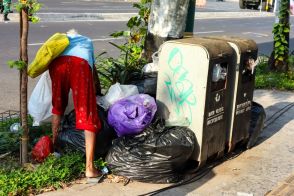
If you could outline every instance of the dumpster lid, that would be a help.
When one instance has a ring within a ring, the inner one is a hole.
[[[255,41],[251,39],[244,38],[232,36],[208,36],[203,38],[213,39],[222,40],[229,42],[231,42],[235,44],[239,47],[241,53],[248,52],[257,51],[257,45]]]
[[[226,41],[220,40],[207,39],[199,37],[188,37],[190,38],[186,38],[168,41],[170,43],[180,43],[194,45],[198,45],[204,48],[205,48],[208,53],[210,59],[219,58],[222,56],[231,55],[233,54],[233,50],[230,46]]]

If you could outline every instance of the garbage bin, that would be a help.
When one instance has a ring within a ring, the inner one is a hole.
[[[247,142],[249,135],[250,122],[251,116],[251,110],[255,80],[255,76],[254,67],[252,67],[256,61],[258,53],[258,49],[256,44],[253,40],[244,38],[234,37],[221,36],[217,37],[207,37],[205,38],[218,39],[223,40],[228,42],[234,50],[234,60],[235,62],[233,67],[234,76],[228,81],[230,86],[232,86],[230,94],[231,94],[229,102],[232,104],[229,108],[230,114],[227,119],[227,139],[228,151],[231,152],[235,147],[238,143]]]
[[[158,105],[158,113],[166,120],[166,124],[170,126],[187,126],[195,133],[199,152],[194,152],[193,157],[201,167],[209,158],[216,158],[222,156],[224,152],[226,139],[226,117],[228,113],[227,109],[229,105],[228,98],[230,90],[227,85],[229,77],[232,77],[233,73],[231,68],[233,65],[233,50],[227,42],[220,40],[215,40],[194,37],[190,38],[176,40],[165,42],[162,46],[159,56],[159,67],[156,96]]]

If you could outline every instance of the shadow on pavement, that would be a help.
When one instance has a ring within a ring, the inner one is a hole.
[[[292,102],[280,102],[265,108],[267,116],[266,118],[265,125],[264,129],[259,138],[256,145],[258,145],[264,142],[277,133],[287,124],[291,121],[294,120],[294,103]]]
[[[259,145],[276,134],[287,124],[294,119],[294,102],[278,102],[273,105],[271,105],[265,108],[267,116],[265,122],[265,128],[262,132],[258,139],[256,144],[253,148]],[[173,195],[182,196],[190,194],[211,180],[217,175],[209,166],[208,168],[204,167],[198,171],[200,174],[194,177],[195,182],[192,180],[184,185],[170,189],[160,193],[159,195],[168,196]],[[234,156],[238,156],[239,153],[246,151],[246,149],[242,148],[238,148],[231,154],[227,155],[227,157],[219,160],[216,160],[211,163],[206,165],[216,165],[221,164],[227,161],[232,158],[236,158]],[[275,93],[272,98],[276,99]],[[290,98],[287,96],[286,94],[286,98]],[[188,176],[189,179],[192,176]],[[220,195],[222,194],[224,193],[220,193]]]

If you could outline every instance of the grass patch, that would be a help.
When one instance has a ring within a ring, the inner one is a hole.
[[[79,178],[85,169],[84,158],[80,153],[71,153],[58,158],[53,156],[49,156],[44,163],[39,165],[35,168],[26,169],[18,166],[15,166],[11,168],[6,168],[4,167],[0,168],[0,195],[23,195],[38,194],[43,192],[46,190],[54,190],[58,188],[64,187],[65,184],[75,179]],[[13,162],[15,163],[15,160],[8,158]]]
[[[21,135],[21,130],[16,132],[10,132],[10,126],[14,123],[20,122],[18,115],[12,115],[9,112],[2,115],[3,116],[0,120],[0,172],[0,196],[9,195],[9,196],[20,195],[35,195],[46,191],[50,191],[65,187],[74,180],[84,176],[85,166],[85,160],[83,154],[76,152],[65,152],[68,154],[64,154],[59,158],[54,157],[56,156],[51,155],[46,159],[44,163],[38,165],[28,164],[23,168],[19,163],[19,139]],[[29,141],[29,149],[31,149],[39,139],[41,137],[45,135],[51,135],[51,125],[50,123],[42,125],[38,127],[31,127],[32,121],[30,119],[29,124],[30,128],[29,133],[30,140]],[[102,158],[95,161],[95,166],[100,169],[107,165]]]
[[[79,153],[72,153],[66,154],[59,158],[57,158],[52,155],[48,157],[44,163],[36,166],[32,164],[28,164],[29,167],[22,167],[19,163],[19,156],[20,138],[22,134],[22,130],[14,131],[10,131],[10,126],[15,123],[19,123],[19,112],[11,111],[0,113],[0,189],[0,196],[5,195],[24,195],[37,194],[45,191],[46,190],[54,190],[63,186],[67,183],[75,179],[79,178],[85,169],[85,161],[83,155]],[[28,120],[29,128],[29,151],[43,135],[51,135],[52,133],[50,123],[42,125],[38,127],[32,127],[32,119],[30,116]]]
[[[294,57],[292,54],[289,58],[289,71],[286,73],[282,73],[270,71],[268,68],[268,58],[269,57],[263,56],[258,57],[259,62],[256,68],[255,88],[260,89],[267,89],[288,90],[294,90]]]

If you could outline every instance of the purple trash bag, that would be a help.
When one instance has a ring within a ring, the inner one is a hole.
[[[154,98],[146,94],[137,94],[139,95],[134,95],[120,100],[114,103],[110,108],[108,112],[108,123],[114,128],[116,132],[119,137],[127,135],[133,135],[141,133],[151,122],[157,110],[157,106]]]

